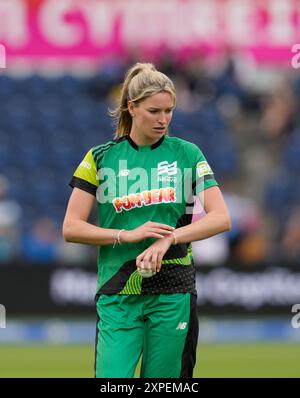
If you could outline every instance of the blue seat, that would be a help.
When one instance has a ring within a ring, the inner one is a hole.
[[[4,75],[0,75],[0,98],[2,99],[6,99],[14,94],[15,90],[15,81],[11,77]]]
[[[283,151],[283,166],[292,174],[299,177],[300,163],[300,130],[295,130],[289,138],[285,148]]]
[[[288,173],[282,171],[275,179],[268,184],[266,188],[264,202],[266,210],[274,216],[281,222],[285,222],[290,213],[291,209],[297,202],[299,191],[298,187],[294,181]]]

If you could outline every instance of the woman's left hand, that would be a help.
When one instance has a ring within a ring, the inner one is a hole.
[[[161,263],[163,258],[165,254],[173,243],[174,239],[173,235],[172,235],[159,239],[138,256],[136,260],[136,265],[138,269],[143,269],[154,272],[159,272],[161,268]],[[143,263],[141,267],[141,262]]]

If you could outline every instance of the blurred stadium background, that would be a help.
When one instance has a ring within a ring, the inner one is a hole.
[[[95,318],[93,302],[96,277],[96,248],[63,243],[61,236],[61,226],[70,191],[68,184],[74,170],[85,153],[92,147],[111,139],[114,128],[107,111],[113,104],[127,67],[137,61],[150,61],[173,79],[177,88],[178,104],[170,133],[199,144],[214,170],[232,215],[233,226],[230,232],[193,245],[197,274],[200,335],[196,377],[300,377],[299,355],[300,323],[291,307],[300,301],[300,74],[297,51],[293,46],[300,42],[300,5],[298,0],[148,0],[142,3],[135,0],[0,0],[0,196],[0,303],[6,308],[6,325],[0,321],[0,377],[93,377]]]

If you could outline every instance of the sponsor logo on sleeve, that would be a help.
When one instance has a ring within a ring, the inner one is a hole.
[[[197,171],[198,177],[201,177],[200,178],[206,175],[213,175],[213,171],[212,170],[207,162],[208,161],[200,161],[202,162],[198,162],[196,167]]]

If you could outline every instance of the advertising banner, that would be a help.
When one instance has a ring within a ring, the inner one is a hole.
[[[298,303],[300,306],[300,269],[287,267],[268,266],[261,265],[250,269],[234,267],[198,267],[196,277],[199,315],[211,314],[234,315],[258,314],[289,315],[293,306]],[[65,314],[74,315],[94,315],[94,298],[96,290],[97,275],[94,267],[45,266],[41,265],[31,266],[6,266],[0,267],[0,302],[6,309],[8,318],[12,316],[40,315],[44,316]]]
[[[259,64],[290,64],[292,46],[300,42],[300,8],[297,0],[171,0],[148,0],[141,5],[141,0],[0,0],[0,43],[7,48],[8,63],[14,60],[36,62],[44,60],[67,61],[78,59],[100,62],[110,56],[121,56],[132,53],[150,54],[154,57],[167,51],[172,51],[183,59],[191,52],[197,51],[206,56],[213,56],[231,51],[239,53]]]

